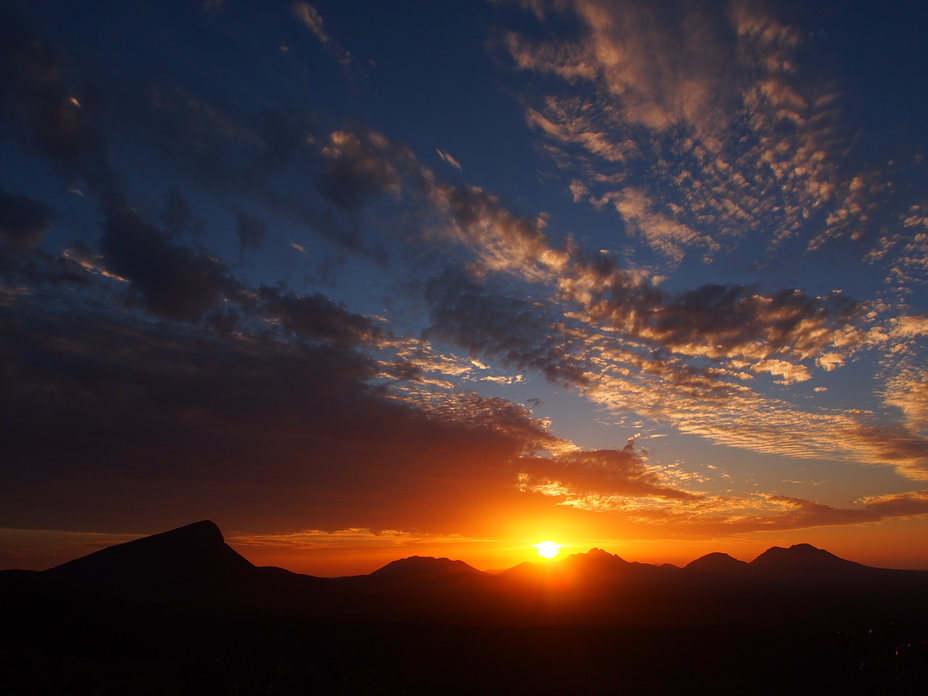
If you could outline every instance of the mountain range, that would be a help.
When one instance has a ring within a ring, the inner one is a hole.
[[[28,574],[37,582],[145,606],[338,617],[378,617],[383,619],[530,622],[616,622],[652,625],[758,621],[773,622],[816,621],[854,614],[863,618],[890,613],[928,615],[928,572],[873,568],[849,561],[807,544],[770,548],[748,564],[723,553],[710,553],[682,567],[631,562],[597,548],[552,561],[526,562],[498,573],[484,573],[459,560],[415,556],[394,561],[368,575],[328,578],[297,574],[277,567],[257,567],[227,545],[220,530],[212,521],[201,522],[107,548],[39,573]]]
[[[861,565],[806,544],[769,549],[748,564],[721,553],[708,554],[682,567],[631,562],[597,548],[552,561],[527,562],[500,572],[484,573],[459,560],[415,556],[395,561],[365,576],[319,578],[272,567],[257,567],[229,546],[215,523],[205,521],[107,548],[44,571],[0,571],[0,693],[199,694],[601,694],[605,693],[820,694],[928,694],[928,572],[880,569]]]

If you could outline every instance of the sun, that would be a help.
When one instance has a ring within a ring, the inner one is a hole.
[[[532,545],[536,548],[538,554],[544,558],[549,559],[553,559],[560,553],[561,545],[549,540],[547,540],[540,543]]]

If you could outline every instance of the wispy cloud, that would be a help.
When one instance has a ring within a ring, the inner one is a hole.
[[[675,263],[692,250],[710,258],[735,247],[743,238],[760,236],[774,245],[804,234],[808,249],[816,250],[833,238],[859,238],[875,228],[889,185],[879,168],[850,169],[846,156],[851,140],[842,116],[840,80],[807,74],[800,54],[811,50],[803,33],[783,23],[759,3],[682,7],[670,14],[659,4],[640,2],[609,3],[598,0],[572,0],[568,2],[532,3],[530,8],[538,20],[550,28],[567,15],[579,29],[571,34],[548,31],[540,41],[528,32],[509,32],[503,45],[518,69],[553,75],[563,80],[560,89],[526,96],[526,122],[543,136],[557,163],[568,173],[574,197],[597,206],[609,205],[656,250]],[[822,218],[826,222],[812,234],[808,221]]]
[[[437,149],[437,152],[442,161],[446,162],[448,164],[458,171],[462,171],[462,167],[460,163],[451,155],[447,152],[441,149]]]
[[[350,65],[353,61],[351,53],[345,49],[326,31],[322,17],[316,8],[305,2],[293,2],[293,10],[299,20],[305,25],[308,30],[314,34],[322,46],[332,53],[343,65]]]

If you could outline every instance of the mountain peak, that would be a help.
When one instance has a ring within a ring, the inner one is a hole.
[[[154,597],[204,587],[224,577],[240,574],[254,568],[251,563],[226,544],[218,526],[212,521],[204,520],[171,530],[109,547],[45,571],[43,575],[54,581],[78,588],[124,596],[141,594]]]
[[[168,531],[144,537],[106,548],[58,567],[62,568],[76,564],[85,564],[91,561],[98,562],[107,558],[121,558],[126,559],[130,557],[156,559],[160,563],[195,562],[218,555],[228,559],[233,558],[232,554],[246,564],[251,564],[228,547],[218,526],[210,520],[203,520]]]
[[[584,553],[573,554],[563,559],[562,563],[583,573],[597,575],[609,574],[614,571],[623,571],[633,565],[616,555],[595,547]]]
[[[573,554],[567,558],[582,558],[590,560],[594,560],[610,562],[617,560],[626,563],[622,558],[615,554],[610,553],[597,547],[593,547],[588,552]]]
[[[374,571],[371,575],[381,577],[408,577],[417,575],[430,578],[443,577],[465,573],[476,573],[480,572],[463,561],[432,557],[412,556],[394,561]]]
[[[684,567],[688,570],[695,570],[701,572],[715,573],[736,572],[742,571],[748,567],[747,563],[734,558],[727,553],[715,552],[705,555],[691,562]]]
[[[224,543],[224,538],[220,529],[216,523],[210,520],[202,520],[163,533],[162,534],[179,536],[184,535],[191,536],[195,535],[204,539],[212,538],[213,542],[217,540]]]
[[[776,546],[767,550],[749,564],[752,569],[771,575],[788,576],[797,578],[804,577],[818,577],[823,579],[834,575],[857,571],[868,568],[860,564],[840,558],[823,549],[802,542],[786,548]]]
[[[147,545],[187,544],[205,546],[211,546],[225,543],[224,536],[216,523],[210,520],[202,520],[178,528],[141,538],[130,543],[136,543],[143,542]]]

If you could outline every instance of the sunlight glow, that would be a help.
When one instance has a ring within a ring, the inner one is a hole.
[[[536,548],[538,554],[544,558],[549,559],[553,559],[560,553],[561,545],[549,540],[547,540],[537,544],[532,545]]]

